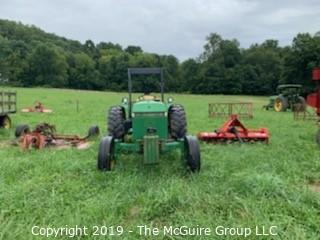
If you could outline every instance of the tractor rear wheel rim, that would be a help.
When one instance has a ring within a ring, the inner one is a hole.
[[[282,102],[280,101],[276,101],[274,106],[276,111],[278,111],[278,112],[282,110]]]
[[[3,123],[3,127],[6,129],[10,129],[11,127],[11,122],[9,118],[5,117]]]

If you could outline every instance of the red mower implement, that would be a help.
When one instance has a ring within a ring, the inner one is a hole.
[[[88,140],[98,135],[99,135],[99,128],[96,126],[92,126],[89,130],[87,136],[83,137],[76,135],[67,135],[57,134],[55,126],[47,123],[42,123],[37,125],[33,131],[30,131],[29,125],[21,125],[17,126],[15,134],[19,141],[19,145],[20,145],[22,149],[42,149],[46,147],[53,147],[64,148],[75,147],[79,149],[84,149],[89,147]]]
[[[41,102],[37,102],[35,106],[33,107],[22,109],[21,112],[30,113],[51,113],[54,111],[51,109],[46,109],[42,103]]]
[[[261,142],[268,143],[269,137],[269,133],[267,128],[253,129],[248,129],[241,123],[236,115],[231,115],[229,120],[226,122],[218,129],[213,132],[202,132],[198,133],[198,140],[203,141],[210,143],[227,143],[238,142],[242,143],[251,142]]]

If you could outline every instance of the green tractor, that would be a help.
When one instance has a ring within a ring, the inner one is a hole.
[[[294,110],[294,108],[298,106],[299,110],[303,110],[306,108],[306,104],[305,100],[301,95],[302,85],[296,84],[285,84],[277,86],[277,91],[278,95],[276,96],[271,96],[269,100],[269,104],[263,107],[267,110],[272,109],[276,111],[277,112],[282,112],[288,110],[286,109]]]
[[[169,97],[166,102],[164,99],[164,91],[163,68],[128,68],[128,79],[129,97],[122,98],[122,104],[110,108],[108,114],[108,136],[104,137],[100,142],[97,165],[99,170],[108,171],[112,171],[119,152],[134,153],[138,153],[142,155],[144,164],[154,164],[159,162],[160,154],[176,149],[181,150],[181,156],[186,165],[192,172],[196,172],[200,170],[200,149],[197,137],[187,135],[187,125],[185,112],[183,106],[173,103],[173,99]],[[161,97],[151,95],[148,90],[135,101],[133,101],[132,90],[132,77],[135,75],[153,75],[160,76],[160,83]]]

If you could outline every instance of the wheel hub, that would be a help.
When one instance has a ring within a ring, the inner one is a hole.
[[[280,112],[282,109],[282,102],[278,100],[276,101],[275,102],[274,107],[275,111]]]

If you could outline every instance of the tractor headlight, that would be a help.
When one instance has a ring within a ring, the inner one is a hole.
[[[172,103],[173,102],[173,98],[171,97],[170,96],[167,100],[168,103]]]
[[[128,103],[128,99],[125,97],[123,98],[122,99],[122,104],[127,104]]]

